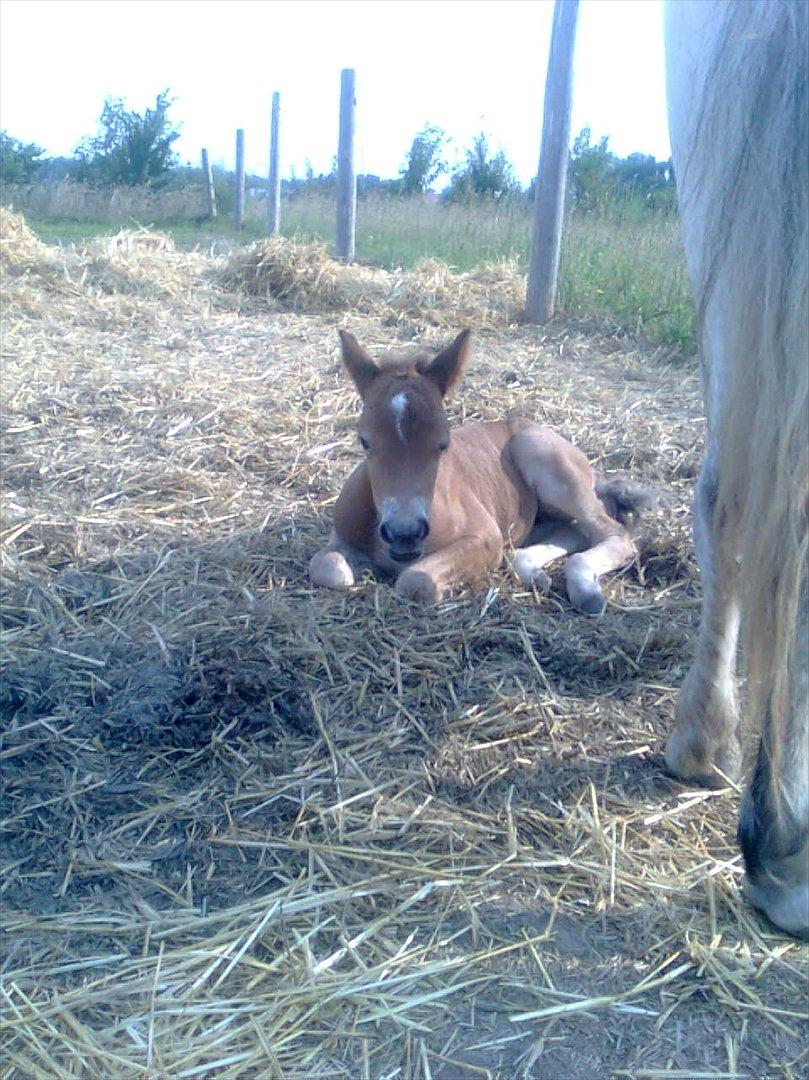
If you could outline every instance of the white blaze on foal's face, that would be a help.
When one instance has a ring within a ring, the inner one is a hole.
[[[408,405],[408,401],[406,393],[402,391],[394,395],[390,402],[394,416],[397,436],[403,442],[405,441],[404,426],[404,420]]]
[[[435,387],[418,374],[390,374],[385,385],[380,385],[378,398],[372,391],[366,400],[359,427],[361,439],[366,452],[366,465],[379,518],[379,534],[394,561],[407,562],[420,556],[429,532],[429,517],[439,460],[443,451],[449,445],[449,432],[440,397]]]
[[[422,354],[409,358],[389,357],[380,367],[349,332],[340,330],[343,358],[362,400],[363,407],[358,426],[358,437],[365,453],[365,469],[378,519],[378,533],[394,561],[407,562],[420,556],[430,531],[429,517],[441,455],[450,447],[450,433],[443,405],[444,395],[459,382],[468,353],[469,331],[463,331],[452,344],[431,359]]]

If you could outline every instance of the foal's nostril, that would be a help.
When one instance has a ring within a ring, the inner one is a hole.
[[[429,524],[426,516],[404,520],[382,521],[379,526],[379,535],[385,544],[402,548],[412,547],[421,543],[429,533]]]

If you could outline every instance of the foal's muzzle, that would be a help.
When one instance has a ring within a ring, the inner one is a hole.
[[[390,556],[395,562],[410,562],[421,557],[423,549],[423,542],[429,534],[429,523],[425,515],[405,520],[393,518],[385,519],[380,523],[379,532],[381,538],[388,547]]]

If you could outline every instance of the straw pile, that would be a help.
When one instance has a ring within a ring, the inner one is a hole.
[[[227,288],[261,298],[273,298],[296,312],[332,310],[377,315],[388,324],[408,323],[411,328],[472,326],[476,328],[502,326],[516,320],[524,303],[525,282],[514,263],[502,263],[480,267],[469,273],[455,274],[445,265],[434,260],[424,260],[409,271],[390,272],[376,267],[342,264],[331,258],[322,242],[271,238],[254,244],[232,255],[219,278]]]
[[[235,291],[243,291],[253,296],[276,299],[291,309],[299,311],[324,310],[346,310],[353,307],[363,310],[384,300],[389,290],[389,274],[378,268],[341,264],[330,257],[324,243],[292,239],[270,238],[239,250],[232,255],[221,275],[222,283]]]
[[[356,459],[353,396],[338,368],[334,311],[302,315],[215,297],[224,264],[125,242],[109,253],[128,285],[105,293],[88,269],[98,249],[63,253],[65,293],[30,272],[4,274],[4,427],[2,771],[3,1077],[345,1077],[349,1078],[803,1076],[807,950],[776,933],[742,902],[734,827],[738,793],[687,791],[663,775],[660,752],[697,625],[698,583],[689,541],[688,500],[704,437],[695,375],[606,337],[512,326],[478,336],[473,368],[451,409],[456,420],[519,410],[557,425],[605,468],[625,469],[665,490],[636,564],[608,585],[610,608],[598,621],[573,613],[559,589],[541,598],[524,592],[506,570],[430,610],[412,609],[371,579],[343,597],[310,590],[306,559],[326,535],[338,484]],[[372,348],[392,343],[386,314],[351,314],[350,325]],[[186,290],[172,297],[187,257]],[[429,331],[420,342],[435,345],[447,332]]]
[[[29,229],[21,215],[0,207],[0,272],[4,279],[4,310],[8,316],[15,314],[47,320],[54,316],[53,304],[58,301],[61,321],[66,318],[74,325],[121,326],[122,322],[145,325],[176,318],[177,312],[204,314],[212,308],[238,308],[239,298],[225,290],[216,279],[225,260],[196,252],[177,251],[170,237],[144,229],[120,232],[116,235],[98,238],[79,248],[59,249],[41,243]]]
[[[515,263],[506,261],[482,266],[463,274],[454,273],[438,261],[429,259],[419,263],[409,272],[403,274],[392,291],[391,305],[397,311],[399,319],[423,320],[429,325],[448,327],[470,326],[474,328],[504,326],[516,320],[525,304],[525,282]]]
[[[0,208],[0,270],[5,274],[17,275],[34,272],[53,262],[49,249],[35,237],[28,227],[22,214],[12,212],[4,208]]]

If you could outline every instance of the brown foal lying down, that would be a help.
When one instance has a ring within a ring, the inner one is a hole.
[[[340,330],[343,358],[364,403],[357,434],[367,456],[348,478],[336,503],[333,531],[328,545],[311,558],[310,573],[314,584],[340,590],[354,585],[356,573],[369,566],[396,578],[396,593],[410,600],[435,603],[453,583],[473,580],[500,565],[507,545],[518,547],[512,563],[523,584],[546,588],[550,580],[543,567],[566,555],[565,570],[569,599],[586,613],[599,614],[605,606],[599,576],[628,564],[636,550],[628,527],[651,501],[647,492],[615,479],[598,483],[584,455],[550,428],[522,419],[467,424],[450,432],[442,399],[460,380],[470,351],[468,329],[436,356],[386,357],[378,366],[350,333]]]

